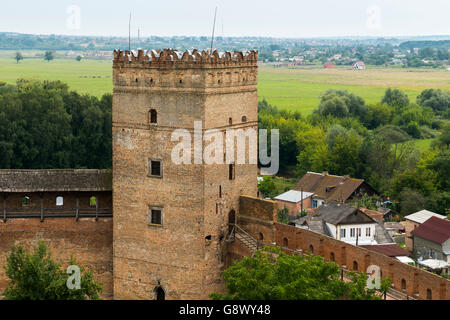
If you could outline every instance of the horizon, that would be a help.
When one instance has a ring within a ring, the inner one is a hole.
[[[130,10],[132,14],[131,26],[132,34],[135,38],[139,28],[143,39],[153,34],[160,37],[175,36],[204,36],[211,35],[215,8],[217,6],[216,36],[229,37],[255,37],[293,39],[324,38],[385,37],[415,37],[450,36],[450,21],[446,15],[450,10],[450,2],[443,0],[430,0],[425,3],[419,0],[410,0],[406,6],[404,1],[370,0],[348,0],[338,6],[331,0],[322,0],[314,3],[283,0],[278,1],[276,7],[270,1],[261,1],[256,5],[236,0],[211,2],[203,0],[188,3],[178,0],[165,3],[150,3],[137,0],[131,0],[124,6],[117,6],[105,0],[94,1],[78,0],[72,1],[62,0],[55,4],[48,0],[44,0],[39,3],[28,1],[25,6],[18,7],[8,1],[2,5],[2,12],[8,13],[0,16],[0,31],[7,32],[38,35],[52,35],[110,37],[128,37],[128,22]]]

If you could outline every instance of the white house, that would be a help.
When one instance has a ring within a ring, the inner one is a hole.
[[[366,68],[366,67],[365,63],[361,61],[358,61],[354,63],[352,67],[355,70],[365,70]]]
[[[327,235],[336,239],[355,245],[371,245],[383,243],[393,243],[392,239],[384,228],[381,223],[370,217],[362,211],[355,207],[333,201],[318,208],[316,214],[312,214],[290,222],[297,227],[306,229]]]

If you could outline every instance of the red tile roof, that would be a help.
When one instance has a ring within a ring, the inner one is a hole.
[[[411,232],[412,234],[421,238],[429,240],[436,243],[442,244],[450,238],[450,221],[445,219],[441,219],[433,216]]]
[[[382,244],[378,245],[363,245],[359,246],[362,247],[368,250],[376,252],[390,257],[403,256],[409,256],[410,254],[407,250],[403,249],[399,246],[396,244]]]

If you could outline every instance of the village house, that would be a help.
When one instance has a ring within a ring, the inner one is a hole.
[[[386,231],[380,221],[370,217],[358,208],[333,201],[318,208],[316,212],[290,222],[291,225],[323,234],[353,245],[371,245],[383,243],[393,243],[392,239]]]
[[[290,190],[274,198],[278,202],[278,206],[279,210],[286,208],[289,210],[289,216],[298,216],[302,211],[312,207],[312,198],[315,194],[308,192],[303,192],[294,190]]]
[[[358,61],[354,63],[352,67],[355,70],[365,70],[366,68],[366,67],[365,63],[361,61]]]
[[[334,63],[329,61],[327,63],[326,61],[323,65],[323,68],[328,69],[333,69],[334,67]]]
[[[445,261],[446,263],[450,263],[450,221],[433,216],[412,231],[413,245],[414,251],[419,261],[422,260],[433,259]]]
[[[412,231],[418,227],[432,217],[436,217],[442,219],[446,219],[446,217],[436,213],[426,210],[422,210],[406,216],[405,217],[406,220],[405,225],[405,242],[407,250],[412,251],[413,249]]]
[[[331,175],[326,172],[321,173],[307,172],[293,188],[293,190],[313,193],[313,195],[310,208],[317,208],[326,203],[331,201],[348,202],[361,198],[365,194],[371,196],[378,193],[366,182],[362,179],[356,179],[349,176],[341,176]]]

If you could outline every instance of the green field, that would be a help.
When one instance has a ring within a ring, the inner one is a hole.
[[[379,102],[387,87],[396,87],[406,92],[412,101],[426,88],[435,88],[450,89],[450,72],[443,70],[392,68],[369,68],[363,71],[355,71],[347,67],[331,69],[323,69],[319,66],[292,69],[284,68],[274,68],[270,66],[261,66],[259,70],[258,94],[260,99],[266,98],[268,102],[282,109],[298,110],[306,115],[318,106],[320,94],[330,88],[347,90],[361,96],[368,103]],[[13,60],[14,51],[0,51],[0,81],[14,83],[17,78],[24,78],[58,80],[68,83],[72,89],[80,92],[93,94],[98,96],[108,92],[112,92],[112,69],[110,61],[100,60],[83,60],[79,63],[73,59],[57,58],[50,62],[46,62],[41,58],[26,58],[35,56],[37,52],[24,52],[25,59],[18,64]]]

